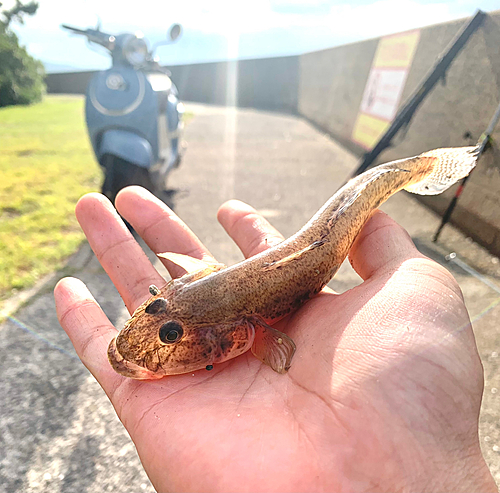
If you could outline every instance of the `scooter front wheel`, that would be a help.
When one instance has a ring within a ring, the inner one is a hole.
[[[105,155],[102,163],[105,175],[101,191],[114,204],[117,195],[121,189],[131,185],[138,185],[143,187],[154,193],[154,186],[150,176],[148,170],[135,165],[114,155]]]

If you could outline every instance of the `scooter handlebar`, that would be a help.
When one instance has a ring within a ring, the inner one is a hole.
[[[114,46],[115,37],[113,35],[107,34],[98,30],[88,29],[84,30],[71,26],[62,23],[61,27],[65,29],[69,30],[77,34],[83,35],[87,37],[89,41],[97,43],[101,45],[110,50],[112,50]]]
[[[86,31],[83,30],[66,24],[61,24],[61,27],[68,30],[72,31],[79,34],[86,34]]]

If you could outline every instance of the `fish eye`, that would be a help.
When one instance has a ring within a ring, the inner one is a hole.
[[[182,337],[183,333],[183,328],[178,322],[174,321],[169,321],[161,326],[159,333],[159,337],[162,342],[166,344],[171,344],[176,342]]]

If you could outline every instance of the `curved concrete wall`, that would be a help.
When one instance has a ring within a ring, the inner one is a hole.
[[[393,141],[393,145],[380,155],[379,162],[415,155],[432,148],[467,145],[475,143],[487,126],[500,100],[500,12],[492,12],[484,21],[449,67],[444,84],[438,83],[417,110],[405,134],[399,133]],[[361,156],[365,151],[350,139],[377,44],[380,40],[376,39],[303,55],[300,60],[298,112],[328,132]],[[500,254],[500,167],[499,152],[496,144],[493,151],[483,156],[470,178],[451,220],[471,236],[496,254]],[[422,28],[420,38],[404,89],[400,107],[416,89],[459,30],[468,19]],[[441,214],[455,193],[456,186],[442,195],[420,199]],[[500,142],[500,124],[494,133],[495,142]]]
[[[361,148],[352,143],[351,136],[378,42],[378,38],[302,55],[300,59],[298,110],[300,114],[332,135],[355,151],[362,152]]]
[[[172,79],[178,88],[182,100],[222,105],[250,107],[279,111],[296,114],[298,101],[298,75],[299,57],[295,56],[273,58],[218,62],[171,66]],[[84,72],[48,74],[46,80],[48,93],[62,93],[85,94],[87,85],[95,71]]]

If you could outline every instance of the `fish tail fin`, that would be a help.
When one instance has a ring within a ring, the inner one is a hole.
[[[479,155],[479,146],[468,146],[470,147],[448,148],[438,149],[426,152],[417,157],[416,159],[428,157],[435,158],[431,160],[431,171],[425,173],[403,188],[412,193],[423,195],[433,195],[440,194],[462,178],[466,177],[472,170],[475,166]]]

